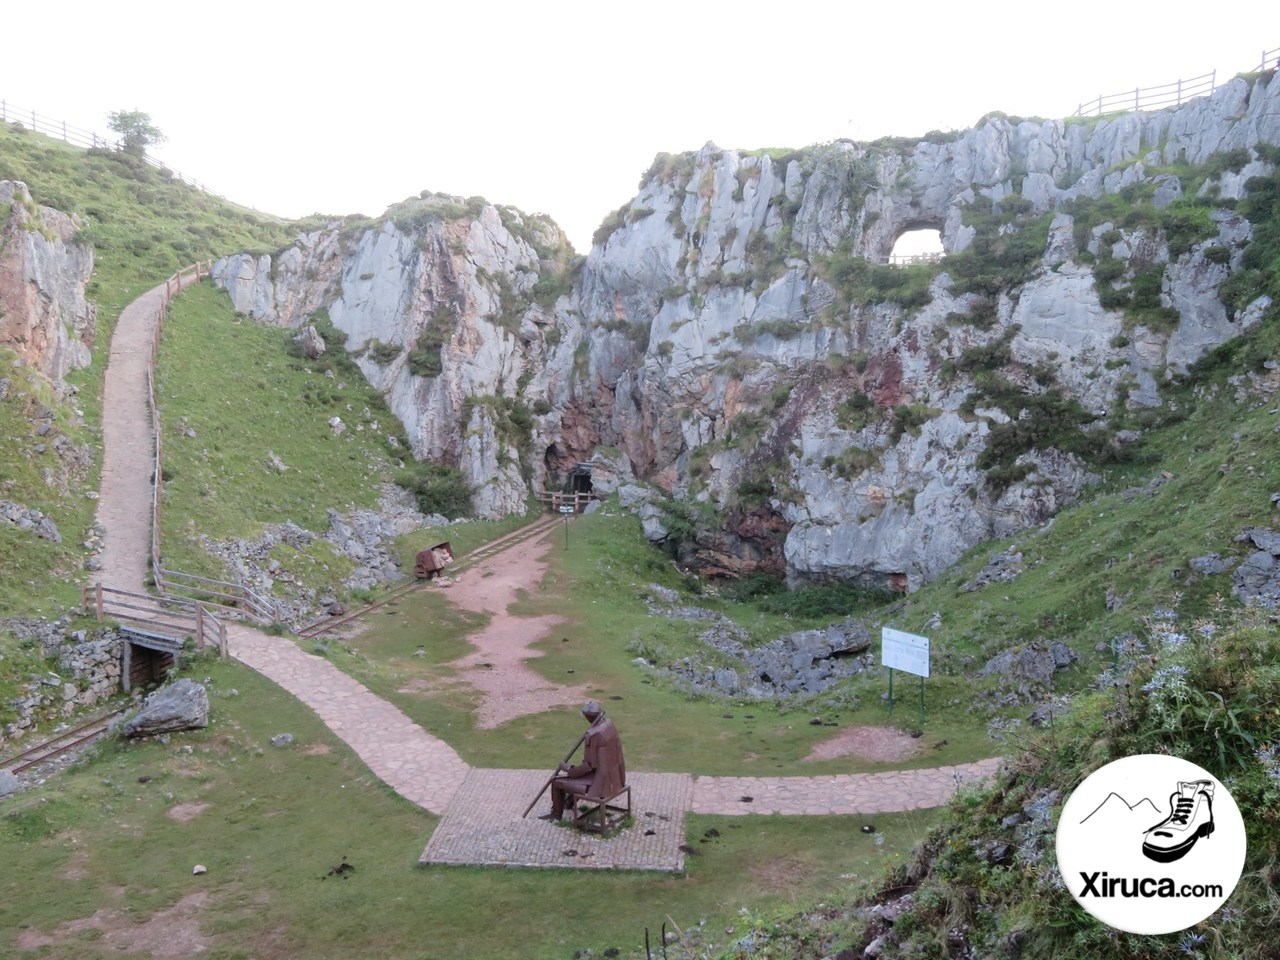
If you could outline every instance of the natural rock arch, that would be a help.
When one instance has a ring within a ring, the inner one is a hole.
[[[945,253],[943,237],[944,223],[929,221],[917,221],[902,225],[891,245],[889,257],[890,262],[900,261],[905,257],[930,256],[940,256]]]

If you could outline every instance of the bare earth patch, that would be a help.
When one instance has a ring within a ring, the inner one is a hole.
[[[509,613],[508,608],[518,600],[520,591],[530,591],[540,583],[547,569],[546,556],[553,545],[545,540],[520,544],[485,561],[481,567],[464,572],[445,595],[449,602],[460,609],[491,614],[488,626],[468,638],[475,651],[450,664],[458,670],[458,676],[483,694],[476,712],[476,726],[488,730],[521,716],[536,714],[557,706],[578,704],[587,696],[587,686],[555,684],[528,667],[526,661],[542,655],[531,646],[549,635],[564,620],[558,616],[522,617]]]
[[[891,728],[868,726],[858,726],[845,729],[833,737],[814,745],[804,760],[809,761],[829,760],[852,755],[864,760],[890,762],[908,759],[919,751],[919,742],[901,731]]]
[[[200,802],[173,805],[167,810],[165,815],[169,818],[178,822],[187,822],[194,819],[206,810],[210,804]]]
[[[792,889],[806,877],[811,868],[798,859],[779,858],[767,863],[756,864],[749,867],[748,872],[752,880],[752,888],[756,890],[777,891],[786,891]]]
[[[98,941],[103,945],[122,951],[154,957],[184,957],[206,952],[213,942],[201,934],[199,928],[199,913],[209,895],[206,891],[197,891],[187,895],[172,907],[158,912],[140,923],[124,908],[101,909],[88,917],[63,923],[48,935],[32,930],[22,930],[17,939],[17,945],[21,950],[72,944],[82,938],[77,935],[87,931],[99,931]]]
[[[89,874],[89,859],[88,852],[84,850],[78,850],[68,861],[61,874],[62,878],[68,880],[78,880],[88,878]]]

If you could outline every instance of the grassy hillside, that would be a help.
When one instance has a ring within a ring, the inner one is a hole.
[[[162,549],[168,564],[185,572],[224,575],[198,541],[201,534],[216,539],[258,537],[264,525],[288,519],[306,529],[322,533],[328,529],[327,509],[374,508],[381,483],[391,481],[408,450],[402,427],[353,365],[330,378],[288,348],[290,332],[236,318],[227,295],[206,282],[176,297],[165,327],[157,362],[157,392],[166,444]],[[346,425],[339,435],[328,424],[335,415]],[[333,557],[335,579],[346,562]]]
[[[0,615],[60,612],[73,602],[84,574],[85,541],[93,521],[96,502],[86,495],[97,488],[97,444],[102,376],[110,340],[119,313],[127,303],[189,263],[247,249],[275,249],[293,237],[299,225],[249,211],[191,188],[136,158],[110,151],[80,149],[10,123],[0,125],[0,179],[25,181],[34,201],[78,216],[84,225],[75,238],[95,249],[95,268],[87,293],[97,305],[97,329],[91,366],[67,377],[77,395],[63,404],[31,372],[11,367],[11,356],[0,350],[0,375],[10,378],[9,398],[0,403],[0,497],[40,510],[55,520],[64,541],[58,546],[0,525]],[[56,468],[51,452],[36,453],[35,444],[48,441],[34,435],[33,413],[42,407],[52,412],[57,432],[92,448],[89,468],[67,477],[67,484],[46,482],[44,467]]]

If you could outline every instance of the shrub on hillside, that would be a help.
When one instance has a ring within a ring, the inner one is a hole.
[[[846,616],[882,605],[895,598],[889,590],[844,583],[835,583],[803,588],[788,592],[768,596],[758,604],[763,611],[796,617],[814,619]]]
[[[419,510],[425,514],[439,514],[451,519],[459,517],[468,517],[472,515],[471,491],[463,474],[455,468],[431,462],[419,462],[413,464],[395,478],[397,484],[413,493]]]

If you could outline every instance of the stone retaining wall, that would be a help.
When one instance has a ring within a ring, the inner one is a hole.
[[[115,629],[106,628],[66,632],[69,620],[63,618],[52,622],[41,620],[10,621],[6,626],[22,640],[38,641],[40,657],[45,658],[46,670],[41,674],[32,674],[29,681],[19,687],[19,696],[3,706],[16,710],[17,717],[0,727],[0,746],[24,736],[46,722],[73,715],[78,709],[92,705],[119,692],[120,684],[121,637]]]

